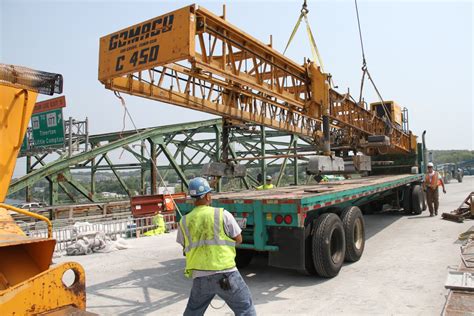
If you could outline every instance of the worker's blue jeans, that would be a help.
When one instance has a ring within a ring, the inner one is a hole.
[[[203,315],[216,294],[223,299],[232,310],[236,316],[244,315],[255,316],[256,314],[249,289],[238,271],[234,271],[232,272],[215,274],[210,276],[200,277],[193,279],[193,284],[187,306],[183,316],[188,316]],[[229,290],[222,290],[218,282],[223,278],[224,275],[227,276],[231,287]]]

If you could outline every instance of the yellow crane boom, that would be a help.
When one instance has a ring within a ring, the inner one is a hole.
[[[221,17],[197,5],[191,5],[100,38],[99,80],[109,89],[217,115],[246,123],[258,124],[312,138],[316,144],[322,144],[325,130],[336,136],[341,147],[360,149],[371,155],[376,145],[385,147],[384,153],[407,153],[416,149],[416,137],[409,132],[398,128],[387,128],[388,121],[377,115],[375,111],[366,108],[353,101],[349,95],[343,95],[330,88],[328,74],[322,72],[313,62],[306,61],[302,66],[284,56],[269,45],[263,43],[237,28]],[[371,144],[368,137],[385,136],[383,143]]]

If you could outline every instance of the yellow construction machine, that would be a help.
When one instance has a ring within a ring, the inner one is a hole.
[[[67,314],[84,315],[86,298],[85,289],[85,276],[83,268],[77,263],[67,263],[52,265],[52,258],[56,242],[52,235],[52,224],[47,218],[31,212],[8,205],[4,203],[19,151],[22,144],[38,93],[50,95],[62,92],[62,75],[38,71],[22,67],[0,64],[0,202],[0,260],[0,315],[62,315]],[[11,216],[12,212],[20,213],[46,222],[48,227],[48,238],[32,238],[26,235],[15,222]]]
[[[384,154],[405,155],[416,152],[416,136],[408,130],[407,112],[393,102],[381,101],[370,106],[361,99],[358,103],[349,93],[341,94],[332,87],[331,75],[324,71],[318,58],[306,59],[302,66],[272,48],[272,44],[265,44],[229,23],[225,18],[225,14],[218,16],[198,5],[191,5],[104,36],[100,40],[99,69],[98,77],[107,89],[113,90],[117,96],[120,92],[221,116],[228,122],[259,125],[283,131],[311,140],[322,157],[316,157],[319,168],[324,165],[329,172],[340,171],[344,164],[342,158],[333,156],[332,152],[344,156],[350,151],[373,156]],[[304,4],[302,12],[304,18],[308,11]],[[227,142],[223,139],[223,149]],[[224,162],[227,156],[223,151]]]

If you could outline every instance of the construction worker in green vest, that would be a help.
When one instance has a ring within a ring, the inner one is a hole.
[[[180,220],[177,235],[177,242],[182,245],[186,258],[185,277],[193,277],[193,283],[189,299],[183,315],[203,315],[215,295],[221,297],[233,311],[237,315],[256,315],[250,291],[236,267],[235,258],[236,254],[235,245],[242,242],[241,229],[232,214],[221,208],[211,207],[211,189],[207,180],[198,176],[189,182],[189,193],[194,200],[194,209]]]
[[[272,177],[268,175],[265,180],[265,184],[262,185],[257,187],[256,190],[266,190],[274,188],[274,185],[272,183]]]

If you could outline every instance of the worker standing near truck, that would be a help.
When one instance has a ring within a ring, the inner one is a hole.
[[[424,185],[426,193],[426,198],[431,218],[432,216],[438,215],[439,201],[439,196],[438,187],[442,185],[443,193],[446,193],[444,183],[438,172],[434,170],[434,166],[431,162],[427,164],[427,173],[425,177]]]
[[[256,315],[250,291],[236,267],[235,258],[236,254],[235,245],[242,242],[241,229],[232,215],[224,209],[211,207],[211,189],[208,181],[200,177],[196,177],[189,182],[189,192],[194,201],[195,208],[189,213],[182,217],[179,224],[180,228],[177,233],[177,240],[183,247],[186,258],[185,277],[193,277],[193,284],[184,315],[203,315],[209,305],[216,294],[224,300],[236,315]]]
[[[274,188],[274,185],[272,183],[272,178],[271,176],[267,176],[265,182],[266,183],[262,185],[257,187],[256,189],[259,190],[266,190]]]

